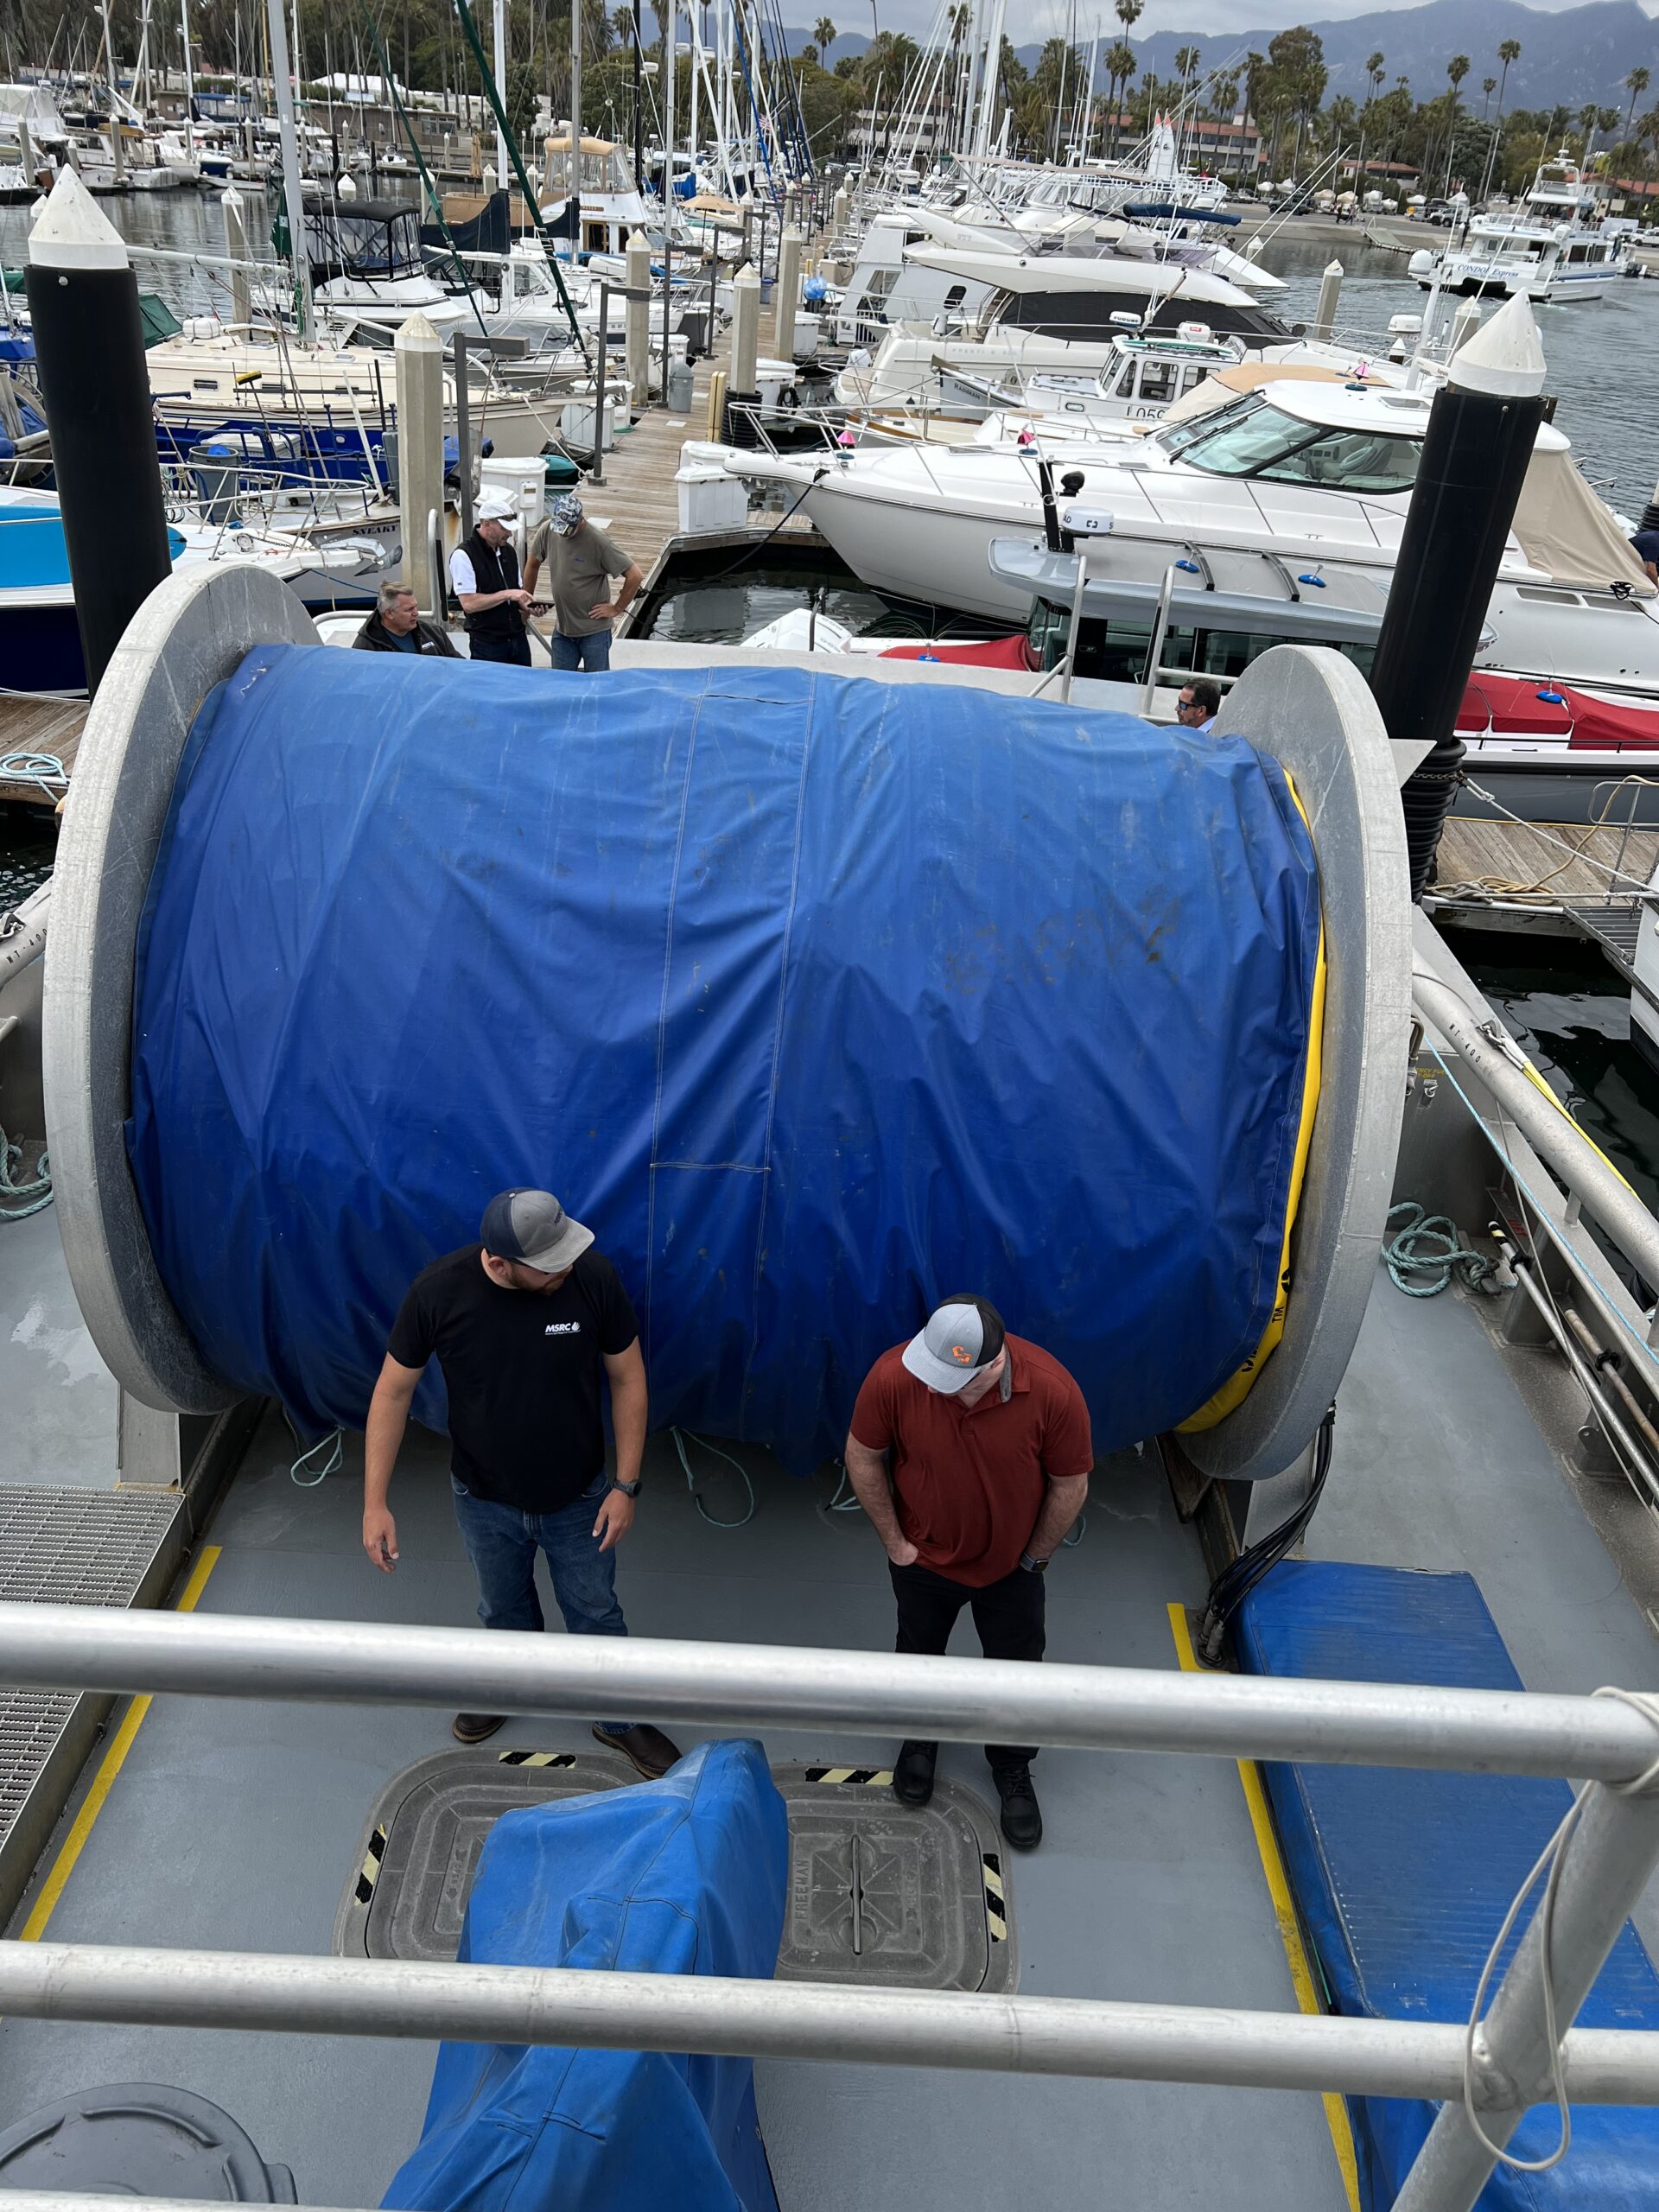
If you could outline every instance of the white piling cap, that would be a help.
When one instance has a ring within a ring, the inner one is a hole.
[[[126,270],[130,265],[126,247],[74,169],[67,165],[60,169],[49,195],[38,204],[31,221],[27,257],[31,265],[64,270]]]
[[[429,351],[442,353],[444,350],[442,339],[437,328],[426,315],[416,309],[398,326],[394,334],[394,349],[397,352],[414,350]]]
[[[1548,370],[1531,303],[1524,294],[1516,293],[1458,349],[1449,372],[1450,384],[1456,389],[1501,397],[1536,396],[1542,391]]]

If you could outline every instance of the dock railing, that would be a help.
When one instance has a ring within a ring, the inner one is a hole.
[[[30,1688],[584,1715],[603,1704],[718,1727],[760,1726],[978,1741],[988,1736],[1073,1748],[1585,1778],[1544,1897],[1478,2026],[1175,2005],[495,1966],[393,1962],[21,1942],[0,1942],[0,2014],[111,2023],[699,2052],[1436,2099],[1445,2106],[1396,2202],[1408,2212],[1469,2212],[1515,2126],[1554,2085],[1580,2102],[1659,2105],[1659,2035],[1570,2027],[1659,1855],[1659,1706],[1615,1693],[1587,1697],[643,1639],[597,1640],[435,1628],[0,1604],[0,1681]]]

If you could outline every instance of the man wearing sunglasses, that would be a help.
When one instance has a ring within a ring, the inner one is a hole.
[[[1221,694],[1217,686],[1207,679],[1196,679],[1183,685],[1177,704],[1177,717],[1181,727],[1196,734],[1208,734],[1213,728],[1219,709]]]

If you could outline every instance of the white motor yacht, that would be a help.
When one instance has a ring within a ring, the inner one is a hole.
[[[906,258],[948,279],[944,308],[932,323],[894,323],[868,365],[850,363],[837,381],[836,396],[846,405],[942,405],[941,374],[961,370],[1004,379],[1043,371],[1094,373],[1115,361],[1114,343],[1128,330],[1174,334],[1181,324],[1201,320],[1210,334],[1253,350],[1291,340],[1292,331],[1241,287],[1208,270],[1181,264],[1108,254],[1098,257],[999,255],[975,249],[906,248]],[[969,306],[969,287],[980,288],[978,308]]]
[[[1514,209],[1471,219],[1462,239],[1435,253],[1424,250],[1412,256],[1410,270],[1421,286],[1474,294],[1524,295],[1537,302],[1599,299],[1610,285],[1630,272],[1627,238],[1605,218],[1604,184],[1581,168],[1567,148],[1541,164],[1531,187]]]
[[[1064,531],[1091,540],[1091,573],[1155,588],[1173,567],[1201,576],[1215,556],[1248,555],[1259,563],[1263,591],[1318,600],[1328,563],[1372,575],[1386,596],[1415,478],[1432,393],[1303,378],[1270,381],[1209,412],[1132,442],[1068,447],[1061,441],[947,448],[916,443],[831,455],[732,455],[731,472],[793,486],[805,513],[849,566],[871,586],[1002,621],[1025,620],[1032,590],[992,564],[993,541],[1020,536],[1058,548]],[[1659,601],[1617,522],[1572,465],[1570,442],[1558,429],[1543,427],[1492,602],[1479,664],[1571,681],[1659,691]]]

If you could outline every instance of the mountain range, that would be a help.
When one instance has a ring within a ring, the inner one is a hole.
[[[1552,13],[1523,6],[1516,0],[1429,0],[1421,6],[1308,23],[1321,39],[1329,76],[1325,97],[1344,93],[1363,101],[1367,90],[1363,62],[1375,51],[1385,56],[1384,90],[1404,75],[1417,99],[1429,99],[1446,90],[1446,64],[1457,53],[1469,55],[1471,66],[1462,88],[1465,103],[1479,112],[1483,77],[1502,74],[1496,48],[1503,40],[1517,40],[1522,53],[1508,73],[1504,106],[1577,108],[1591,101],[1624,110],[1628,99],[1622,80],[1637,65],[1649,68],[1653,84],[1642,105],[1659,100],[1659,27],[1634,0],[1589,0],[1591,3]],[[1166,78],[1175,75],[1174,54],[1184,45],[1197,47],[1204,71],[1240,63],[1249,50],[1266,54],[1274,28],[1224,34],[1168,31],[1131,40],[1141,68]],[[848,31],[837,39],[830,59],[865,51],[870,38]],[[798,27],[785,32],[790,52],[798,54],[813,37],[810,29]],[[1093,28],[1092,0],[1077,0],[1079,27]],[[1027,68],[1035,64],[1042,48],[1037,42],[1015,48]],[[1103,47],[1118,28],[1105,5],[1101,5]]]

